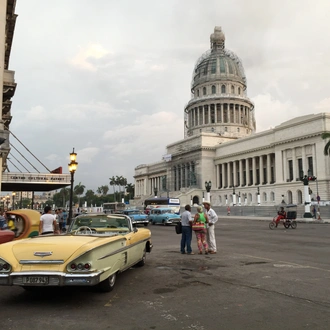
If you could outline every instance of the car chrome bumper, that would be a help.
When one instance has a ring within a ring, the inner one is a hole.
[[[22,286],[38,286],[42,287],[47,286],[94,286],[100,282],[100,276],[103,272],[98,272],[82,274],[83,273],[75,274],[69,274],[61,272],[24,272],[14,273],[9,274],[0,274],[0,285],[9,286],[15,285]],[[23,278],[24,276],[44,277],[48,277],[48,284],[40,284],[36,283],[30,284],[23,283]]]

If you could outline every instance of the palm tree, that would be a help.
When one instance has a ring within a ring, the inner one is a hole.
[[[330,132],[325,132],[324,134],[323,132],[321,136],[323,140],[328,140],[324,148],[324,155],[329,156],[330,152]]]
[[[78,207],[80,207],[80,196],[83,194],[86,187],[79,182],[79,184],[74,187],[74,192],[78,197]]]
[[[116,179],[113,175],[113,177],[109,178],[110,182],[110,186],[114,186],[113,187],[114,201],[116,201],[115,190],[116,183]]]
[[[69,198],[70,194],[70,189],[66,188],[62,188],[59,192],[62,198],[62,206],[65,207],[66,207],[66,202]]]
[[[129,185],[128,183],[125,187],[126,190],[129,195],[129,199],[132,199],[130,198],[134,197],[134,191],[135,187],[134,184],[129,183]]]
[[[97,192],[98,193],[102,195],[107,195],[108,191],[109,191],[109,189],[108,185],[104,185],[100,187],[98,187]]]

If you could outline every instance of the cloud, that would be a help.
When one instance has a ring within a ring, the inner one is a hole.
[[[97,64],[92,62],[95,60],[98,60],[103,58],[104,56],[109,54],[109,50],[108,52],[102,45],[98,44],[90,44],[85,47],[80,47],[80,48],[77,54],[70,60],[69,61],[72,65],[80,69],[91,71],[95,71],[98,69],[96,65]]]
[[[286,121],[295,117],[303,115],[296,106],[290,101],[282,102],[278,99],[274,99],[271,95],[267,93],[268,94],[260,94],[252,99],[255,105],[256,120],[257,126],[257,132],[260,132],[269,129]]]

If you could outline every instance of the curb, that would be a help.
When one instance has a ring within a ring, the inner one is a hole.
[[[221,221],[221,219],[225,219],[227,220],[231,219],[236,220],[243,220],[262,221],[266,221],[271,222],[272,220],[272,218],[260,217],[253,217],[235,216],[219,216],[219,221]],[[330,224],[330,220],[326,219],[327,220],[310,220],[299,218],[300,219],[296,219],[296,223],[317,224]]]

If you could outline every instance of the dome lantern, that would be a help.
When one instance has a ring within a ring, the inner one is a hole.
[[[223,32],[222,31],[221,27],[218,26],[214,28],[214,34],[213,32],[210,36],[210,40],[211,46],[212,51],[216,51],[218,50],[223,51],[225,48],[225,36]]]

